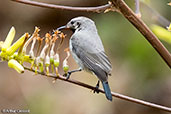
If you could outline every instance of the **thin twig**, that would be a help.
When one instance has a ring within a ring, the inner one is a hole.
[[[144,37],[153,47],[159,54],[171,69],[171,55],[170,53],[160,41],[148,27],[142,20],[135,15],[135,14],[127,5],[123,0],[113,0],[113,5],[114,3],[115,8],[117,8],[121,14],[137,28],[137,30],[139,30]]]
[[[111,92],[113,97],[119,98],[123,100],[129,101],[135,103],[150,107],[161,110],[168,112],[171,112],[171,108],[163,106],[148,102],[134,98],[124,95],[114,92]],[[61,76],[58,76],[50,74],[46,75],[47,74],[38,72],[38,74],[42,74],[41,75],[46,77],[53,78],[56,80],[57,79],[67,82],[77,85],[78,85],[85,88],[93,90],[97,89],[97,88],[92,86],[76,80],[70,79],[67,80],[67,79]],[[34,72],[35,71],[28,68],[29,67],[24,67],[25,69],[26,70]],[[105,93],[104,90],[103,90],[99,88],[98,91],[104,94]]]
[[[13,1],[26,4],[34,6],[44,7],[47,8],[57,9],[66,10],[75,11],[79,11],[94,12],[99,13],[105,11],[107,9],[112,7],[112,4],[108,3],[108,4],[95,7],[75,7],[69,6],[57,5],[45,3],[37,2],[38,1],[23,0],[11,0]]]

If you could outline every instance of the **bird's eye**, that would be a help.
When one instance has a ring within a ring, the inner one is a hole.
[[[77,21],[77,25],[80,25],[79,21],[78,23]]]
[[[74,21],[71,21],[71,24],[74,24]]]

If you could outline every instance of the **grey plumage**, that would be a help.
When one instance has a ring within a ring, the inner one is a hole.
[[[68,22],[67,27],[68,28],[69,28],[74,32],[70,39],[70,49],[73,56],[73,57],[79,65],[81,68],[81,69],[92,72],[96,75],[103,84],[104,89],[106,94],[107,99],[112,100],[111,92],[108,83],[108,75],[110,75],[111,69],[111,64],[106,54],[102,43],[97,31],[95,24],[91,19],[84,17],[77,17]]]

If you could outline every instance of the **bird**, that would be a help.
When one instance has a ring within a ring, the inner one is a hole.
[[[81,16],[71,19],[66,25],[57,28],[57,30],[68,29],[70,29],[73,33],[70,38],[69,43],[69,48],[74,59],[79,66],[80,68],[75,70],[69,71],[67,75],[67,79],[69,79],[70,75],[74,72],[76,72],[84,70],[88,72],[90,72],[96,76],[97,76],[98,80],[95,91],[93,91],[98,93],[99,83],[101,82],[103,86],[103,88],[105,92],[106,98],[110,101],[112,101],[112,96],[108,81],[108,77],[109,75],[110,77],[112,68],[111,63],[108,58],[108,57],[105,52],[104,47],[101,40],[99,35],[94,21],[87,17]]]

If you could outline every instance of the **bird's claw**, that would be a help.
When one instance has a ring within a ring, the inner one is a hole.
[[[99,93],[100,91],[99,92],[99,87],[96,86],[93,91],[93,93]]]
[[[100,92],[99,89],[99,83],[101,82],[98,81],[95,88],[94,87],[93,93],[99,93]]]
[[[69,73],[66,73],[62,76],[66,77],[66,81],[67,80],[70,78],[71,72],[67,72]]]

